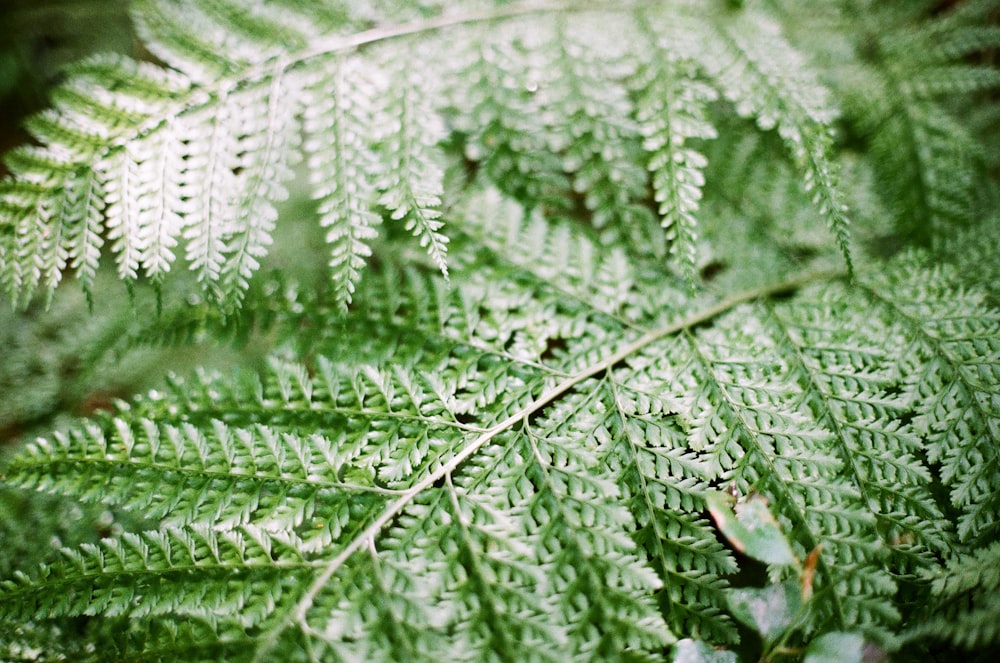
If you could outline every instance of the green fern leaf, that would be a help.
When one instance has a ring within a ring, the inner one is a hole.
[[[353,58],[344,62],[332,61],[329,74],[321,75],[312,87],[306,113],[306,132],[313,137],[305,146],[319,207],[321,225],[327,229],[327,241],[333,247],[330,262],[336,298],[346,306],[350,301],[361,270],[371,252],[369,243],[376,235],[374,227],[380,222],[373,208],[377,200],[377,191],[367,175],[374,167],[375,158],[369,145],[372,84],[365,80],[366,72],[363,64]]]
[[[389,161],[385,165],[385,174],[378,187],[381,191],[379,203],[389,209],[391,218],[405,221],[405,228],[416,236],[437,268],[447,277],[447,251],[448,237],[442,233],[441,208],[444,191],[444,175],[441,156],[433,151],[433,146],[442,139],[443,128],[435,125],[437,117],[427,99],[434,91],[428,90],[429,82],[412,67],[404,66],[393,78],[390,84],[403,90],[394,98],[395,108],[386,109],[393,120],[383,121],[381,140],[389,144],[384,150],[389,154]]]
[[[994,214],[970,222],[995,196],[977,124],[961,121],[944,95],[960,95],[988,117],[996,70],[959,61],[996,46],[995,30],[970,25],[995,10],[996,0],[976,0],[927,19],[929,3],[890,2],[866,19],[815,2],[816,16],[786,3],[638,3],[348,2],[305,7],[290,0],[144,0],[135,4],[136,30],[165,68],[106,55],[83,62],[53,94],[54,108],[28,121],[37,143],[7,155],[12,176],[0,183],[0,283],[17,305],[51,293],[68,271],[96,293],[106,251],[110,277],[156,293],[159,316],[145,316],[141,301],[81,351],[82,362],[138,344],[188,345],[192,338],[233,338],[269,348],[236,370],[203,369],[81,419],[59,417],[1,467],[5,492],[30,489],[109,512],[22,559],[0,555],[0,659],[92,660],[651,661],[818,656],[834,641],[908,661],[953,645],[979,655],[996,646],[997,533],[1000,520],[1000,314],[996,312]],[[765,505],[769,535],[781,539],[781,559],[758,554],[713,520],[723,489],[736,504]],[[328,285],[297,284],[294,265],[264,279],[257,275],[272,248],[288,262],[327,261]],[[971,223],[947,242],[896,252],[909,237],[965,219]],[[788,604],[766,623],[747,614],[746,597]],[[904,24],[870,42],[858,25]],[[845,199],[857,204],[852,251]],[[39,392],[11,381],[17,399]],[[204,296],[171,271],[188,271]],[[819,21],[831,34],[803,39]],[[933,38],[941,48],[906,55]],[[31,376],[30,362],[2,375]],[[7,363],[26,362],[19,342]]]
[[[697,223],[694,214],[698,210],[704,178],[703,169],[708,163],[702,154],[684,144],[690,139],[710,139],[716,136],[714,128],[706,121],[704,107],[716,98],[715,90],[699,82],[695,82],[691,63],[671,62],[657,58],[648,65],[636,83],[641,95],[638,107],[638,117],[645,140],[644,147],[650,154],[649,170],[653,172],[653,186],[663,225],[671,242],[671,253],[675,254],[685,277],[692,280],[697,264]]]
[[[946,567],[934,573],[927,572],[924,577],[932,582],[934,594],[946,599],[946,609],[938,614],[927,614],[925,620],[915,625],[906,635],[911,640],[930,638],[948,641],[956,646],[969,650],[980,647],[996,645],[1000,637],[997,626],[1000,613],[1000,564],[1000,544],[994,542],[970,554],[957,556],[950,560]],[[970,607],[963,610],[963,603]]]
[[[956,226],[968,226],[990,204],[978,194],[984,156],[976,140],[968,134],[961,118],[961,98],[995,88],[1000,82],[994,69],[968,63],[977,49],[990,50],[996,27],[988,24],[996,3],[988,2],[953,8],[938,20],[916,21],[928,10],[914,6],[909,16],[897,17],[898,7],[873,8],[872,20],[890,27],[874,34],[864,66],[853,69],[844,79],[846,104],[862,135],[869,139],[883,194],[890,201],[900,227],[906,227],[922,243],[936,242],[954,232]],[[863,21],[855,24],[857,29],[870,31]]]
[[[983,306],[981,294],[957,289],[955,275],[941,268],[931,278],[924,272],[914,270],[904,258],[901,270],[885,278],[885,286],[893,298],[877,297],[878,304],[892,309],[905,325],[909,346],[901,361],[918,354],[927,365],[923,372],[916,373],[908,389],[916,406],[918,430],[926,438],[928,460],[942,465],[941,478],[950,491],[952,504],[961,510],[958,522],[958,537],[965,542],[972,540],[989,541],[996,536],[997,489],[1000,478],[1000,457],[998,453],[997,422],[1000,417],[990,376],[998,370],[996,351],[1000,319],[995,311]]]
[[[701,53],[700,62],[721,81],[723,94],[735,104],[737,112],[746,117],[753,117],[764,130],[775,128],[788,147],[819,212],[835,235],[838,246],[850,267],[849,220],[836,181],[836,168],[830,158],[831,124],[836,113],[817,82],[800,66],[788,66],[788,62],[800,62],[801,57],[784,39],[775,23],[758,15],[742,12],[719,32],[707,35],[710,56]]]
[[[92,426],[34,448],[8,471],[17,484],[58,490],[128,506],[177,529],[240,533],[257,527],[300,552],[313,580],[287,604],[277,599],[253,620],[261,626],[256,656],[264,657],[293,633],[301,646],[341,648],[360,641],[375,658],[496,645],[481,629],[455,642],[455,631],[488,623],[487,607],[458,590],[474,573],[520,579],[522,590],[507,584],[512,601],[540,571],[547,581],[531,590],[537,597],[516,627],[547,635],[541,650],[606,652],[661,647],[668,633],[651,598],[660,589],[669,624],[716,639],[735,637],[721,617],[726,576],[734,567],[701,518],[708,481],[725,480],[769,495],[781,519],[793,526],[800,555],[822,543],[824,549],[817,584],[828,602],[823,613],[834,627],[858,624],[889,630],[897,620],[889,599],[896,585],[879,565],[906,525],[917,532],[909,546],[916,564],[947,543],[918,522],[940,513],[913,492],[930,477],[914,457],[876,450],[888,443],[904,450],[914,442],[887,417],[906,404],[875,391],[900,380],[882,341],[897,336],[869,332],[872,349],[836,349],[835,341],[865,334],[864,303],[842,285],[832,283],[830,303],[809,294],[775,307],[750,303],[773,290],[751,291],[639,336],[586,300],[603,301],[593,288],[574,304],[555,304],[559,292],[534,291],[547,317],[607,328],[634,340],[602,352],[595,332],[548,359],[545,350],[506,351],[512,333],[555,338],[561,325],[530,327],[535,315],[485,285],[516,265],[500,250],[494,273],[465,275],[446,310],[471,296],[479,318],[427,316],[425,326],[399,332],[426,336],[433,350],[412,367],[337,366],[321,358],[314,376],[299,365],[275,362],[271,376],[229,392],[215,379],[205,392],[185,387],[187,418],[213,423],[211,435],[188,424],[171,424],[172,396],[109,421],[106,433]],[[240,425],[215,418],[254,393],[255,414]],[[455,402],[465,384],[476,397],[482,423],[470,423]],[[339,432],[334,440],[295,432],[309,419]],[[476,364],[467,364],[453,338],[475,351]],[[521,365],[514,372],[487,359],[492,354]],[[893,488],[887,493],[867,487],[874,477]],[[68,604],[60,615],[96,609]],[[714,328],[694,331],[705,320],[715,320]],[[881,521],[880,538],[865,534]],[[816,316],[837,316],[838,328]]]

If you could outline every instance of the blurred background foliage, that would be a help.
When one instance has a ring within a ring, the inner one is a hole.
[[[115,400],[158,386],[170,372],[184,374],[199,366],[221,370],[235,366],[257,367],[271,348],[275,334],[266,332],[275,323],[265,303],[273,297],[302,297],[293,283],[311,282],[321,289],[324,259],[302,260],[302,252],[314,238],[315,224],[303,224],[293,232],[280,233],[269,255],[269,265],[284,275],[260,278],[254,286],[270,294],[252,299],[259,307],[242,312],[239,320],[223,320],[213,308],[196,299],[178,299],[148,283],[127,292],[110,269],[95,283],[97,309],[93,310],[70,276],[47,310],[44,302],[36,302],[25,311],[15,311],[7,304],[0,305],[0,466],[17,442],[31,437],[40,429],[58,426],[59,418],[93,414],[109,407]],[[3,0],[0,4],[0,153],[29,140],[21,125],[25,117],[46,108],[48,91],[62,80],[62,68],[93,53],[116,52],[144,60],[148,55],[134,37],[125,0]],[[310,216],[311,208],[296,214],[296,205],[313,205],[302,197],[291,196],[294,202],[281,212],[286,219]],[[190,292],[177,277],[169,280],[171,290]],[[7,174],[0,162],[0,176]]]
[[[9,490],[3,483],[3,467],[21,442],[79,415],[98,416],[120,399],[161,386],[171,373],[186,374],[198,367],[221,371],[259,367],[278,336],[273,312],[294,309],[287,300],[310,296],[322,288],[325,259],[301,259],[319,226],[310,222],[291,232],[279,233],[269,256],[274,275],[261,274],[252,288],[264,291],[264,296],[251,296],[252,305],[235,320],[223,320],[215,307],[197,299],[172,297],[170,293],[195,291],[180,278],[169,279],[170,292],[161,291],[146,282],[127,292],[111,269],[105,269],[94,285],[96,306],[91,305],[70,276],[47,308],[41,300],[22,310],[13,310],[7,301],[0,305],[0,549],[0,577],[10,577],[13,567],[25,560],[42,559],[59,546],[72,546],[111,535],[122,527],[121,514],[63,499]],[[62,81],[62,68],[93,53],[116,52],[142,59],[148,56],[135,39],[125,0],[0,0],[0,154],[30,139],[21,127],[24,118],[47,107],[49,90]],[[313,210],[303,208],[297,216],[295,205],[313,205],[306,198],[291,196],[297,201],[282,211],[285,220],[310,216]],[[315,291],[296,286],[305,282],[315,284]],[[0,177],[7,175],[0,161]]]
[[[116,375],[110,366],[87,368],[85,346],[103,334],[113,334],[116,326],[89,314],[81,297],[59,297],[56,309],[45,316],[36,308],[14,313],[9,306],[0,307],[0,401],[0,444],[15,441],[37,423],[47,422],[57,411],[85,411],[113,395],[132,390],[128,376]],[[25,117],[47,106],[47,91],[60,80],[61,68],[92,52],[111,51],[133,55],[133,40],[126,3],[115,0],[6,0],[0,9],[0,153],[29,139],[20,126]],[[0,174],[6,174],[0,164]]]
[[[0,152],[26,140],[18,125],[25,116],[44,107],[48,90],[58,81],[63,67],[90,53],[110,51],[134,55],[135,44],[127,11],[128,3],[118,0],[4,0],[0,5]]]

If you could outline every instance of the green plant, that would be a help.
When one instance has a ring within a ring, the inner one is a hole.
[[[8,660],[755,660],[858,661],[888,652],[905,661],[962,647],[985,660],[1000,646],[997,537],[1000,532],[1000,321],[993,273],[997,271],[995,166],[997,2],[710,2],[341,2],[144,0],[133,7],[137,33],[161,66],[101,55],[77,65],[53,95],[54,109],[28,121],[37,143],[7,154],[12,177],[0,184],[0,282],[16,305],[49,298],[69,273],[103,316],[97,278],[109,261],[140,307],[153,300],[160,312],[134,321],[126,338],[178,343],[193,336],[267,335],[275,346],[264,368],[170,377],[162,388],[47,432],[4,466],[5,491],[30,488],[108,507],[49,555],[36,544],[0,585],[0,650]],[[258,274],[276,237],[293,259],[275,276]],[[785,616],[776,626],[754,619],[752,604]],[[327,261],[326,279],[293,265]],[[740,494],[736,513],[717,490]],[[104,339],[93,354],[121,346]]]

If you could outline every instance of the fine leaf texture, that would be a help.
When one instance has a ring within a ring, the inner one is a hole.
[[[143,0],[134,5],[136,31],[157,64],[99,55],[76,65],[53,93],[53,108],[27,122],[36,142],[6,155],[11,176],[0,183],[0,284],[17,307],[52,298],[64,276],[77,277],[101,316],[103,272],[156,295],[159,314],[135,320],[88,357],[135,344],[187,345],[193,338],[267,337],[272,349],[260,363],[170,377],[158,388],[81,419],[60,418],[1,467],[4,491],[41,492],[106,511],[100,530],[60,540],[23,560],[0,558],[0,660],[177,661],[750,661],[774,653],[825,661],[839,641],[849,653],[889,651],[907,662],[953,646],[983,656],[999,645],[997,539],[1000,534],[1000,343],[994,214],[976,217],[996,188],[987,160],[969,149],[977,137],[941,96],[961,93],[987,113],[996,68],[968,60],[1000,46],[995,30],[976,27],[998,4],[979,0],[948,10],[891,1],[865,21],[906,24],[878,34],[877,53],[852,40],[862,20],[841,4],[764,2],[342,2]],[[287,241],[297,261],[327,263],[316,283],[259,273]],[[901,93],[865,92],[889,76]],[[741,530],[717,514],[733,502]]]
[[[308,364],[275,360],[266,375],[236,383],[209,376],[31,446],[7,469],[9,482],[126,507],[160,526],[81,550],[4,586],[4,618],[13,621],[84,614],[125,615],[136,631],[161,620],[180,630],[192,618],[219,636],[211,646],[220,648],[237,628],[258,661],[280,650],[294,659],[322,651],[381,660],[498,654],[516,633],[525,657],[553,660],[568,652],[595,657],[658,651],[678,632],[720,642],[736,640],[723,593],[735,565],[703,516],[708,486],[726,481],[769,496],[800,557],[820,544],[824,547],[815,583],[822,629],[892,631],[899,623],[892,570],[931,569],[933,554],[949,545],[949,525],[931,492],[929,467],[913,453],[916,426],[890,414],[908,410],[907,395],[937,386],[934,358],[911,351],[922,334],[896,309],[885,309],[882,330],[871,330],[870,300],[884,294],[884,272],[901,288],[928,280],[932,273],[914,255],[854,285],[824,276],[779,303],[765,297],[800,285],[792,281],[736,294],[718,303],[686,298],[682,282],[657,297],[688,303],[676,315],[619,319],[604,312],[600,288],[576,288],[577,299],[564,299],[573,275],[544,279],[518,263],[511,246],[498,247],[471,272],[453,272],[451,285],[403,327],[394,308],[362,291],[351,317],[355,326],[381,330],[393,356],[373,364],[344,358],[354,334],[328,343]],[[964,496],[964,477],[946,475],[940,479]],[[965,395],[943,389],[934,399],[951,404]],[[639,274],[625,301],[645,289]],[[589,246],[598,265],[607,250]]]
[[[490,12],[457,10],[426,21],[358,32],[352,37],[316,32],[323,19],[302,8],[276,11],[272,3],[226,2],[139,2],[135,11],[138,30],[170,71],[118,57],[98,57],[78,67],[54,94],[54,108],[27,123],[38,144],[13,150],[6,162],[14,177],[0,184],[3,207],[1,284],[13,300],[25,305],[38,288],[50,293],[70,266],[88,290],[106,243],[122,280],[162,279],[182,258],[205,292],[227,312],[237,308],[268,249],[297,164],[303,162],[331,253],[329,266],[337,297],[346,308],[369,258],[383,218],[403,223],[442,272],[447,272],[442,216],[443,168],[470,160],[478,173],[528,204],[542,204],[568,214],[583,213],[613,241],[624,234],[636,251],[655,251],[665,243],[645,200],[651,183],[668,246],[678,268],[692,280],[696,266],[697,210],[705,158],[684,142],[715,137],[703,108],[720,93],[765,130],[776,128],[849,263],[849,232],[828,143],[835,110],[800,56],[780,34],[779,25],[762,11],[736,16],[669,3],[640,10],[517,5]],[[441,150],[444,120],[456,129],[451,150]],[[462,37],[457,48],[450,46],[446,26]],[[403,52],[422,61],[419,69],[398,56]]]

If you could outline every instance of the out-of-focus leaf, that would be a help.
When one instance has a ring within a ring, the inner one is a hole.
[[[752,495],[743,502],[737,503],[734,510],[731,505],[732,497],[720,492],[710,492],[707,496],[708,508],[718,527],[736,550],[758,560],[768,564],[789,565],[797,563],[797,559],[779,525],[769,510],[767,499],[760,495]]]
[[[861,663],[865,660],[864,655],[864,639],[862,635],[852,632],[829,632],[813,640],[807,648],[803,663]]]
[[[703,641],[686,638],[676,642],[671,663],[737,663],[738,657],[732,650],[716,649]]]
[[[772,643],[779,637],[793,624],[803,607],[800,588],[797,582],[789,581],[784,583],[760,588],[746,588],[733,590],[729,595],[730,610],[734,617],[759,632],[765,643]]]

